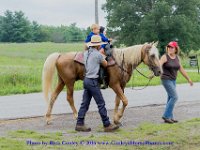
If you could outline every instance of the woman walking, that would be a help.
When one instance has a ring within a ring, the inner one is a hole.
[[[174,119],[173,112],[174,107],[176,102],[178,99],[178,95],[176,89],[176,84],[177,74],[178,70],[179,70],[181,74],[185,77],[191,86],[193,85],[193,83],[184,69],[181,64],[179,59],[178,55],[180,51],[179,47],[177,42],[173,41],[169,43],[166,48],[166,54],[163,55],[160,60],[161,65],[163,69],[163,72],[161,76],[161,81],[166,91],[168,96],[167,101],[166,107],[163,115],[162,118],[165,122],[166,123],[177,123],[178,121]]]

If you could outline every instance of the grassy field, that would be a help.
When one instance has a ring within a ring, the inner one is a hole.
[[[59,132],[53,133],[46,133],[44,134],[33,131],[22,130],[14,131],[9,132],[6,136],[0,138],[0,149],[7,150],[41,150],[76,150],[74,149],[83,150],[93,149],[118,150],[131,150],[135,149],[140,150],[175,150],[173,149],[182,150],[199,150],[200,144],[200,117],[180,123],[176,124],[163,124],[143,123],[136,128],[124,129],[120,129],[114,133],[102,134],[101,130],[97,131],[97,134],[85,134],[85,136],[81,136],[75,131],[67,131],[64,133]],[[32,144],[29,144],[31,140]]]
[[[43,65],[45,60],[48,55],[54,52],[62,52],[75,51],[79,51],[83,50],[83,46],[84,47],[82,43],[76,43],[66,44],[44,43],[35,43],[17,44],[13,43],[15,44],[0,44],[0,87],[1,85],[0,91],[0,95],[16,94],[20,93],[24,93],[37,92],[41,91],[41,77]]]
[[[0,46],[0,95],[6,95],[23,93],[40,92],[41,90],[41,78],[42,68],[45,60],[48,55],[54,52],[82,51],[84,47],[83,43],[60,44],[50,43],[35,43],[15,44],[17,43],[9,44],[1,43]],[[132,82],[134,86],[143,86],[149,81],[143,77],[136,72],[127,86],[132,86]],[[189,74],[194,82],[200,82],[200,76],[196,73],[189,73]],[[150,85],[160,85],[160,78],[155,78],[151,81]],[[75,87],[76,91],[82,89],[82,81],[76,83]],[[176,82],[183,83],[187,82],[181,75]],[[143,69],[145,65],[141,65],[140,68],[146,75],[150,73],[147,69]],[[188,68],[188,60],[183,58],[183,65]]]

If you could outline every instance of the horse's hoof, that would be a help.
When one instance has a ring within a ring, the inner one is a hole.
[[[52,123],[50,121],[46,121],[46,125],[50,125]]]
[[[114,122],[114,123],[118,123],[120,119],[118,114],[113,116],[115,117],[113,118]]]
[[[117,116],[118,119],[121,119],[122,118],[122,114],[120,113],[118,113]]]
[[[122,126],[122,123],[118,121],[114,121],[114,124],[120,127]]]
[[[78,115],[76,113],[74,116],[75,121],[76,120],[78,119]]]
[[[117,126],[122,127],[124,125],[120,122],[119,121],[117,125],[116,123]]]
[[[51,121],[50,123],[51,119],[46,117],[46,124],[49,125],[51,124]]]

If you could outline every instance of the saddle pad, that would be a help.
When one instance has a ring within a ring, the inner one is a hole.
[[[79,63],[84,64],[84,57],[83,52],[79,52],[75,55],[74,60],[75,61]],[[108,61],[108,67],[111,66],[115,65],[115,62],[113,58],[111,56]]]
[[[74,60],[74,61],[78,62],[82,64],[84,64],[84,57],[83,52],[79,52],[75,55]]]
[[[115,65],[115,59],[114,61],[113,57],[110,57],[107,62],[107,66],[109,66],[107,67]]]

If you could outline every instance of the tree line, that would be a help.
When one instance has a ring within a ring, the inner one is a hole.
[[[102,7],[107,13],[107,19],[109,32],[112,36],[116,36],[118,40],[118,44],[122,43],[126,45],[132,45],[140,43],[149,42],[158,40],[160,46],[163,52],[165,47],[168,42],[173,40],[178,41],[181,48],[185,53],[192,49],[197,51],[200,47],[200,0],[106,0],[106,4]]]
[[[14,12],[7,10],[2,17],[1,15],[0,18],[0,42],[19,42],[17,43],[26,42],[47,42],[47,41],[59,43],[68,42],[77,42],[82,41],[84,40],[86,36],[88,31],[85,29],[78,28],[75,23],[72,24],[68,26],[60,25],[62,26],[56,27],[54,26],[40,25],[35,21],[32,22],[28,20],[28,19],[22,11],[16,11]]]
[[[189,50],[198,50],[200,47],[200,0],[127,0],[107,0],[102,9],[107,12],[107,29],[108,37],[111,37],[117,39],[117,44],[124,44],[128,46],[146,42],[159,41],[159,45],[163,53],[165,47],[168,42],[173,40],[178,41],[181,48],[184,52],[189,52]],[[68,26],[61,26],[57,27],[51,26],[39,25],[36,21],[30,22],[25,16],[22,11],[10,12],[12,11],[5,11],[4,16],[0,16],[0,42],[43,42],[47,41],[56,42],[70,42],[83,41],[89,32],[89,28],[85,29],[81,29],[77,27],[75,23]]]

